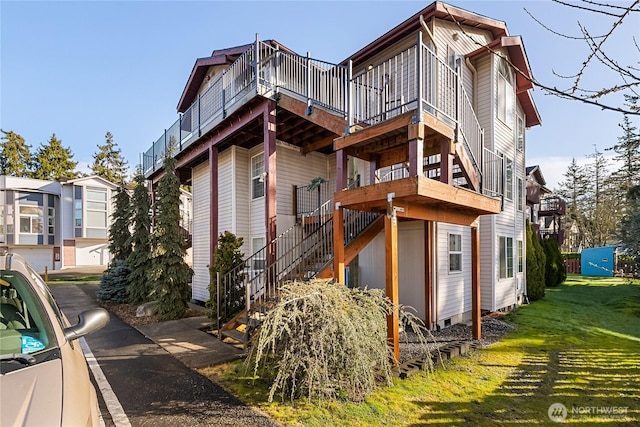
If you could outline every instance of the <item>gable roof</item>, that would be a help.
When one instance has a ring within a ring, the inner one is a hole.
[[[98,181],[103,185],[112,189],[115,189],[119,187],[118,185],[111,182],[97,175],[90,175],[92,176],[87,176],[68,180],[64,181],[60,181],[62,185],[71,184],[78,184],[83,182],[81,181],[92,180]]]
[[[210,66],[221,65],[231,65],[236,59],[250,48],[256,44],[251,43],[234,47],[214,50],[209,57],[198,58],[193,67],[177,106],[177,110],[181,113],[187,110],[194,100]],[[278,47],[288,52],[294,52],[274,40],[266,40],[261,43],[269,44],[274,47]]]
[[[516,84],[516,95],[526,115],[526,126],[530,127],[541,124],[540,116],[529,91],[534,86],[531,82],[532,75],[522,40],[520,36],[509,36],[506,25],[503,21],[495,20],[442,2],[436,1],[344,60],[341,64],[346,65],[350,60],[355,65],[363,62],[376,53],[421,29],[420,17],[426,21],[432,18],[436,18],[488,31],[492,34],[493,40],[486,47],[482,47],[466,56],[471,59],[476,59],[498,48],[506,47],[512,64],[520,70],[523,74],[517,73]]]
[[[540,168],[538,164],[534,166],[527,166],[526,169],[526,175],[527,177],[531,175],[535,178],[536,182],[543,186],[546,185],[546,181],[543,176]]]

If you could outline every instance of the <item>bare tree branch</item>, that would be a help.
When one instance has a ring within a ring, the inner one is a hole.
[[[451,13],[447,12],[450,17],[462,33],[477,46],[485,49],[492,54],[500,56],[515,72],[549,94],[565,99],[582,102],[606,110],[619,112],[625,114],[640,115],[640,109],[624,108],[599,101],[603,96],[622,91],[629,91],[636,95],[640,86],[640,80],[637,75],[630,71],[635,69],[635,66],[623,67],[605,53],[603,46],[613,33],[630,13],[639,11],[640,0],[634,0],[630,6],[610,6],[615,9],[621,9],[621,13],[613,13],[578,5],[566,3],[560,0],[554,0],[556,3],[592,12],[600,13],[617,18],[607,33],[601,36],[591,36],[586,28],[578,22],[583,37],[573,37],[553,30],[534,17],[529,11],[525,9],[526,13],[535,21],[546,30],[560,37],[573,40],[582,40],[586,42],[591,52],[582,63],[577,73],[571,76],[562,76],[552,70],[553,74],[561,78],[574,79],[573,86],[569,89],[563,90],[551,85],[544,84],[521,70],[499,52],[480,42],[466,32],[462,26]],[[590,90],[580,86],[582,78],[589,65],[596,60],[620,76],[624,83],[614,85],[596,90]],[[582,0],[582,2],[597,6],[606,7],[610,5],[587,0]],[[634,37],[635,49],[640,50]]]

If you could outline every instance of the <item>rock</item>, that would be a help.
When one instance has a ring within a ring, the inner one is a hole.
[[[143,317],[155,315],[157,312],[157,301],[152,301],[150,302],[144,303],[137,307],[136,312],[136,317]]]

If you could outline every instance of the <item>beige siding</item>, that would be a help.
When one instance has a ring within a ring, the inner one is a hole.
[[[233,231],[236,236],[243,238],[244,242],[241,248],[242,253],[247,257],[251,255],[250,246],[250,197],[251,188],[250,184],[249,157],[249,150],[239,147],[234,146],[233,163],[234,167],[233,174],[235,178],[232,190],[234,198],[233,205],[234,212],[233,217]],[[262,224],[264,223],[264,219],[262,219]]]
[[[481,217],[479,231],[480,236],[481,304],[482,310],[495,310],[495,283],[497,279],[497,243],[495,231],[495,215]],[[476,93],[477,113],[478,119],[484,130],[484,144],[488,149],[493,149],[493,122],[494,114],[492,69],[490,60],[488,55],[475,63],[478,85]]]
[[[331,181],[328,175],[329,163],[329,157],[319,153],[310,153],[305,156],[300,154],[300,149],[285,143],[278,143],[277,150],[277,195],[278,233],[283,232],[289,228],[295,223],[295,219],[293,205],[293,196],[294,186],[307,186],[314,178],[321,177],[330,182],[329,185],[336,180]]]
[[[208,268],[210,261],[210,177],[208,163],[205,162],[192,169],[193,191],[193,236],[192,240],[193,248],[193,265],[194,275],[192,281],[192,298],[201,301],[206,301],[209,299],[208,288],[210,280]]]
[[[219,153],[218,159],[218,213],[217,217],[218,225],[218,232],[221,233],[228,231],[235,232],[233,225],[234,205],[233,200],[234,196],[233,185],[233,149],[231,148]],[[194,200],[197,200],[195,193]]]
[[[480,45],[488,44],[492,40],[490,32],[483,30],[466,26],[464,28],[466,34],[463,34],[457,24],[452,22],[438,19],[433,19],[433,31],[438,51],[438,56],[445,61],[448,47],[452,48],[457,54],[465,55],[478,49]]]
[[[438,322],[451,318],[455,318],[471,310],[471,252],[470,229],[467,227],[443,223],[438,223],[438,241],[438,255],[437,264],[439,280],[437,290],[437,304]],[[450,234],[460,234],[462,238],[462,272],[449,272],[449,262],[448,239]]]
[[[421,319],[425,319],[424,264],[424,226],[422,221],[399,222],[398,230],[399,296],[400,303],[414,308]],[[360,273],[360,285],[377,289],[385,289],[385,239],[383,231],[360,253],[359,259]]]

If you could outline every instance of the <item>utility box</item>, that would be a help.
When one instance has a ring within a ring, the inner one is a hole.
[[[607,246],[601,247],[587,249],[583,249],[581,253],[581,274],[587,276],[598,276],[613,277],[614,275],[616,256],[616,246]]]

